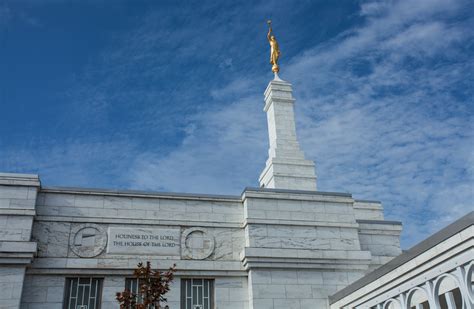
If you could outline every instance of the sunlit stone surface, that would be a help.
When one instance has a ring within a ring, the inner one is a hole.
[[[41,186],[38,175],[0,174],[0,308],[87,308],[68,303],[75,291],[65,289],[67,282],[92,282],[92,278],[99,278],[101,294],[100,308],[117,308],[115,293],[123,290],[137,263],[151,261],[153,267],[165,269],[176,263],[179,272],[167,297],[169,308],[180,309],[186,292],[180,282],[190,278],[204,278],[212,281],[210,306],[193,308],[208,309],[212,308],[233,309],[329,308],[330,296],[401,253],[399,239],[402,223],[384,220],[381,202],[354,200],[351,194],[316,191],[316,176],[313,162],[305,159],[297,140],[294,115],[292,85],[280,80],[272,80],[264,93],[269,132],[269,158],[260,177],[261,188],[247,188],[238,196],[209,195],[49,187]]]
[[[260,176],[260,183],[261,187],[270,188],[302,190],[316,190],[316,183],[315,166],[313,162],[305,159],[304,154],[300,148],[297,138],[296,133],[294,111],[294,104],[295,100],[292,94],[292,88],[291,84],[280,79],[270,82],[264,94],[265,98],[265,103],[264,110],[267,114],[268,129],[269,137],[269,156],[265,167]]]

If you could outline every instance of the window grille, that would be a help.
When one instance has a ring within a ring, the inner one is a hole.
[[[181,309],[214,309],[214,280],[210,279],[196,279],[181,279]]]
[[[127,289],[131,292],[137,294],[139,289],[139,287],[138,280],[140,279],[134,278],[126,278],[125,283],[125,288]]]
[[[143,303],[143,299],[142,299],[140,294],[138,293],[140,288],[139,279],[137,278],[126,278],[125,283],[125,288],[129,290],[132,293],[137,294],[137,302],[138,304]]]
[[[102,278],[94,278],[76,277],[74,278],[66,278],[65,292],[64,307],[66,309],[100,309],[100,302],[102,287]]]

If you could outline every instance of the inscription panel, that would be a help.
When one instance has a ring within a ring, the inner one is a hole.
[[[180,256],[180,228],[131,228],[109,227],[108,230],[108,238],[107,253],[118,254],[148,254],[168,256]]]

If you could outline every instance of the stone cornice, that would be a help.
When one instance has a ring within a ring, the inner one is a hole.
[[[117,190],[109,189],[91,188],[69,187],[42,187],[40,193],[53,193],[70,194],[93,195],[112,196],[135,197],[144,197],[168,199],[191,200],[219,201],[232,202],[239,202],[241,201],[239,196],[225,195],[198,194],[186,193],[158,192],[133,190]]]
[[[354,201],[351,194],[345,193],[326,192],[318,191],[295,190],[285,189],[260,188],[246,187],[242,194],[242,200],[249,198],[281,199],[301,200],[312,201],[330,202],[351,203],[351,205]]]
[[[371,260],[371,253],[368,251],[329,250],[318,250],[263,248],[252,248],[246,247],[241,254],[241,259],[244,267],[248,270],[255,268],[268,268],[287,269],[291,268],[304,269],[345,270],[351,269],[362,270],[367,270]]]
[[[0,185],[21,186],[27,186],[40,187],[40,180],[38,175],[34,174],[27,174],[5,173],[0,173]]]
[[[37,242],[9,241],[0,241],[0,265],[8,264],[9,265],[29,265],[32,261],[37,250]]]

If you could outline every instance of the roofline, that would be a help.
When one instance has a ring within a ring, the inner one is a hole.
[[[242,193],[242,195],[247,192],[249,191],[254,192],[267,192],[282,193],[297,194],[318,195],[334,196],[347,197],[352,198],[352,194],[348,193],[335,192],[313,191],[305,190],[283,189],[268,188],[256,187],[246,187]]]
[[[187,193],[163,192],[155,191],[133,190],[126,190],[95,188],[73,187],[49,186],[45,187],[41,187],[40,192],[49,193],[63,193],[86,194],[109,195],[137,196],[162,197],[182,197],[186,198],[209,199],[214,199],[234,201],[241,201],[240,196],[228,195],[217,195],[207,194]]]
[[[79,187],[57,186],[45,186],[40,188],[40,192],[47,193],[59,193],[82,194],[111,195],[136,196],[163,197],[178,197],[204,199],[213,199],[235,201],[241,201],[243,195],[247,192],[270,192],[275,193],[298,194],[311,195],[334,196],[352,198],[352,194],[348,193],[333,192],[313,191],[302,190],[280,189],[267,188],[247,187],[244,189],[240,196],[236,195],[224,195],[210,194],[188,193],[166,192],[138,190],[116,189],[95,188]]]
[[[38,174],[22,173],[16,173],[0,172],[0,177],[4,177],[21,178],[26,178],[39,179],[39,175]]]
[[[474,210],[426,239],[411,248],[382,266],[370,273],[329,297],[331,305],[379,278],[385,275],[407,262],[456,234],[474,224]]]
[[[10,173],[0,173],[0,185],[11,186],[19,186],[36,187],[40,187],[41,183],[38,175],[36,174],[30,174]]]
[[[403,225],[401,221],[380,220],[371,220],[361,219],[357,219],[356,222],[360,224],[377,224],[394,225]]]
[[[369,203],[382,204],[382,202],[377,200],[371,200],[359,199],[355,199],[355,202],[364,203]]]

